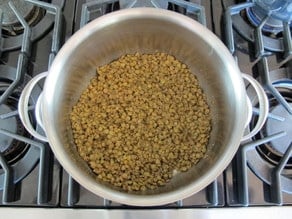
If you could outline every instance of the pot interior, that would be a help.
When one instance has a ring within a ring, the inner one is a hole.
[[[185,195],[198,191],[214,180],[224,169],[236,151],[243,132],[245,116],[245,94],[241,77],[231,56],[219,40],[201,25],[181,15],[177,15],[172,12],[154,13],[141,9],[139,10],[127,10],[132,12],[127,13],[122,10],[116,15],[108,15],[92,22],[73,36],[65,45],[58,54],[52,66],[45,85],[44,106],[44,114],[45,126],[51,146],[57,157],[66,170],[80,183],[90,190],[105,197],[128,203],[123,192],[111,187],[95,181],[94,175],[86,164],[79,156],[74,145],[69,117],[72,107],[80,97],[82,91],[88,86],[90,79],[96,75],[96,67],[106,64],[126,54],[164,52],[172,55],[187,65],[196,76],[207,97],[211,112],[212,124],[211,135],[205,157],[196,165],[186,172],[177,174],[167,185],[154,190],[134,194],[132,198],[136,196],[154,195],[174,194],[180,191]]]

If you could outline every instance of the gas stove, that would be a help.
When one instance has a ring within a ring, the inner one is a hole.
[[[260,82],[269,100],[269,115],[262,129],[253,137],[243,142],[233,160],[224,172],[212,183],[198,193],[178,202],[163,206],[147,208],[146,212],[153,210],[171,212],[175,209],[181,209],[188,212],[210,208],[215,209],[248,209],[252,206],[277,206],[281,209],[292,210],[292,92],[292,59],[291,22],[274,16],[261,8],[261,1],[238,1],[232,0],[210,1],[190,0],[192,1],[176,0],[138,1],[130,0],[46,0],[42,1],[34,0],[0,0],[0,127],[0,212],[8,212],[25,207],[47,209],[82,209],[101,210],[106,213],[110,208],[122,213],[131,210],[135,211],[140,208],[122,205],[92,194],[77,183],[62,167],[55,158],[48,144],[40,141],[31,136],[21,124],[17,107],[19,97],[26,83],[33,77],[48,70],[60,48],[72,34],[90,21],[107,13],[129,7],[158,7],[180,13],[198,21],[211,30],[226,44],[242,72],[251,75]],[[259,116],[259,101],[252,86],[246,84],[247,93],[251,101],[253,109],[252,119],[245,133],[248,133],[256,126]],[[43,133],[36,120],[34,111],[37,99],[41,92],[43,84],[39,83],[34,89],[29,100],[28,113],[32,124],[38,132]],[[292,7],[291,3],[286,8]]]

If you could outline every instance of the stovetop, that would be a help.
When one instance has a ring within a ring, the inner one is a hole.
[[[92,194],[77,183],[61,166],[55,158],[48,144],[33,138],[22,125],[18,115],[17,102],[24,86],[35,75],[48,70],[59,49],[73,33],[90,21],[104,14],[124,8],[143,6],[152,7],[157,6],[184,14],[200,22],[215,33],[227,46],[237,62],[241,71],[251,75],[259,81],[265,90],[270,105],[268,119],[257,135],[242,143],[235,157],[228,167],[216,180],[201,191],[183,200],[164,206],[151,207],[155,209],[200,208],[216,208],[254,206],[292,206],[292,148],[291,144],[292,128],[292,91],[292,63],[291,22],[276,20],[269,15],[265,16],[257,12],[257,4],[253,1],[216,0],[210,1],[193,0],[189,1],[179,0],[155,1],[155,5],[149,1],[115,0],[62,0],[40,1],[35,0],[17,1],[0,0],[0,20],[2,24],[0,35],[0,195],[0,206],[23,207],[82,208],[105,209],[130,209],[134,207],[122,205]],[[252,87],[246,84],[247,93],[253,106],[253,114],[251,122],[246,131],[248,133],[257,123],[259,111],[259,102]],[[29,101],[29,115],[32,123],[37,131],[43,132],[35,120],[34,112],[36,101],[42,89],[43,83],[39,83],[34,89]]]

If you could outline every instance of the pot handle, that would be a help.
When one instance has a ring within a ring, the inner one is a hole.
[[[47,76],[49,72],[44,72],[39,74],[27,83],[22,92],[19,99],[18,106],[18,110],[20,118],[24,126],[30,134],[41,141],[48,142],[48,140],[46,136],[39,133],[34,129],[30,121],[28,113],[28,106],[29,98],[34,87],[39,81]],[[249,74],[242,73],[242,77],[246,80],[252,85],[255,90],[258,97],[259,103],[259,117],[257,122],[253,130],[246,135],[242,137],[241,141],[245,141],[257,134],[258,132],[263,126],[267,118],[269,111],[269,104],[268,99],[260,83],[253,78]],[[43,130],[45,130],[43,125],[41,111],[42,111],[41,107],[42,93],[41,93],[37,101],[35,109],[35,113],[37,122]],[[250,122],[252,115],[252,105],[250,100],[247,96],[247,118],[245,126],[246,128]]]
[[[260,84],[259,82],[249,75],[244,73],[242,73],[242,77],[249,82],[251,86],[255,89],[258,98],[259,104],[259,115],[258,120],[254,128],[246,135],[242,137],[241,141],[245,141],[249,139],[258,133],[261,129],[265,123],[268,116],[269,110],[269,104],[268,99],[264,90]],[[247,103],[248,113],[247,117],[246,126],[247,127],[251,120],[252,116],[252,105],[250,100],[247,95]]]
[[[45,78],[48,74],[48,72],[44,72],[42,73],[37,75],[28,82],[21,93],[18,104],[18,111],[20,119],[22,122],[27,131],[33,136],[38,139],[45,142],[49,142],[46,136],[41,134],[34,129],[29,118],[28,111],[28,105],[30,96],[32,91],[34,87],[41,79]],[[42,122],[41,109],[41,105],[42,93],[41,93],[36,103],[35,109],[35,113],[37,122],[43,130],[45,130]]]

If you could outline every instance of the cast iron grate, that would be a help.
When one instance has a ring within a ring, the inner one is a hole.
[[[234,160],[226,172],[227,204],[233,206],[242,206],[259,205],[254,201],[250,201],[254,199],[250,179],[253,176],[250,170],[263,181],[259,186],[263,188],[263,191],[256,191],[262,194],[263,198],[263,202],[267,205],[280,205],[291,204],[292,183],[291,174],[291,169],[288,168],[292,153],[291,135],[290,134],[291,124],[284,128],[272,133],[261,129],[261,134],[241,145],[241,146]],[[275,120],[282,122],[291,117],[292,111],[292,105],[290,100],[288,101],[279,90],[280,84],[285,84],[286,90],[291,94],[291,61],[292,47],[290,23],[283,21],[280,37],[272,38],[266,35],[265,24],[269,19],[270,14],[265,17],[253,27],[247,24],[242,17],[242,12],[253,8],[256,3],[248,1],[248,2],[237,4],[230,6],[225,10],[224,19],[224,25],[226,44],[236,60],[238,60],[237,53],[235,32],[237,32],[244,38],[251,43],[254,53],[249,58],[255,62],[253,71],[257,73],[257,78],[261,83],[265,89],[268,96],[272,96],[276,101],[278,106],[282,107],[287,113],[288,118],[283,118],[279,115],[273,114],[273,106],[270,107],[270,111],[267,122],[263,129],[271,123],[270,120]],[[271,164],[258,153],[263,145],[275,142],[282,142],[283,137],[291,141],[285,147],[282,155],[277,163]],[[271,56],[277,56],[277,69],[272,71],[269,69],[270,65],[269,61]],[[273,72],[281,72],[285,71],[285,74],[277,74],[276,81],[272,77]],[[257,116],[258,111],[255,104],[253,112],[255,121]]]
[[[0,152],[0,196],[1,198],[0,205],[19,206],[34,206],[38,205],[45,206],[50,206],[55,205],[58,200],[58,195],[52,193],[53,188],[55,191],[58,183],[54,182],[53,169],[56,165],[54,163],[54,158],[48,144],[42,143],[33,139],[30,135],[8,130],[1,126],[0,135],[6,139],[12,139],[23,144],[27,145],[27,149],[20,159],[13,163],[9,161],[4,153]],[[3,123],[10,119],[11,121],[18,120],[19,115],[16,107],[8,105],[10,99],[13,97],[17,99],[16,94],[20,93],[24,86],[31,78],[27,75],[28,67],[28,62],[31,62],[32,56],[32,45],[35,41],[42,33],[50,28],[52,29],[51,46],[48,56],[48,60],[47,64],[49,67],[60,47],[62,12],[59,4],[51,4],[46,2],[34,0],[27,0],[26,2],[44,10],[46,14],[40,22],[34,26],[30,26],[21,14],[13,2],[9,2],[9,6],[19,21],[23,28],[23,33],[16,36],[3,37],[2,32],[0,32],[0,58],[4,51],[7,55],[12,49],[14,50],[20,47],[17,57],[18,57],[16,67],[7,65],[4,58],[0,66],[1,70],[0,82],[3,79],[6,89],[1,93],[0,100],[0,106],[10,110],[4,110],[0,116],[0,122]],[[33,110],[37,99],[42,89],[37,85],[30,98],[30,102],[29,111]],[[31,176],[31,180],[35,182],[35,191],[27,191],[26,184],[21,181],[27,178],[33,170],[37,173],[33,176]],[[2,23],[2,12],[0,9],[0,28]],[[58,1],[62,5],[65,1]],[[37,194],[34,198],[34,192]],[[36,129],[40,128],[36,125]]]

